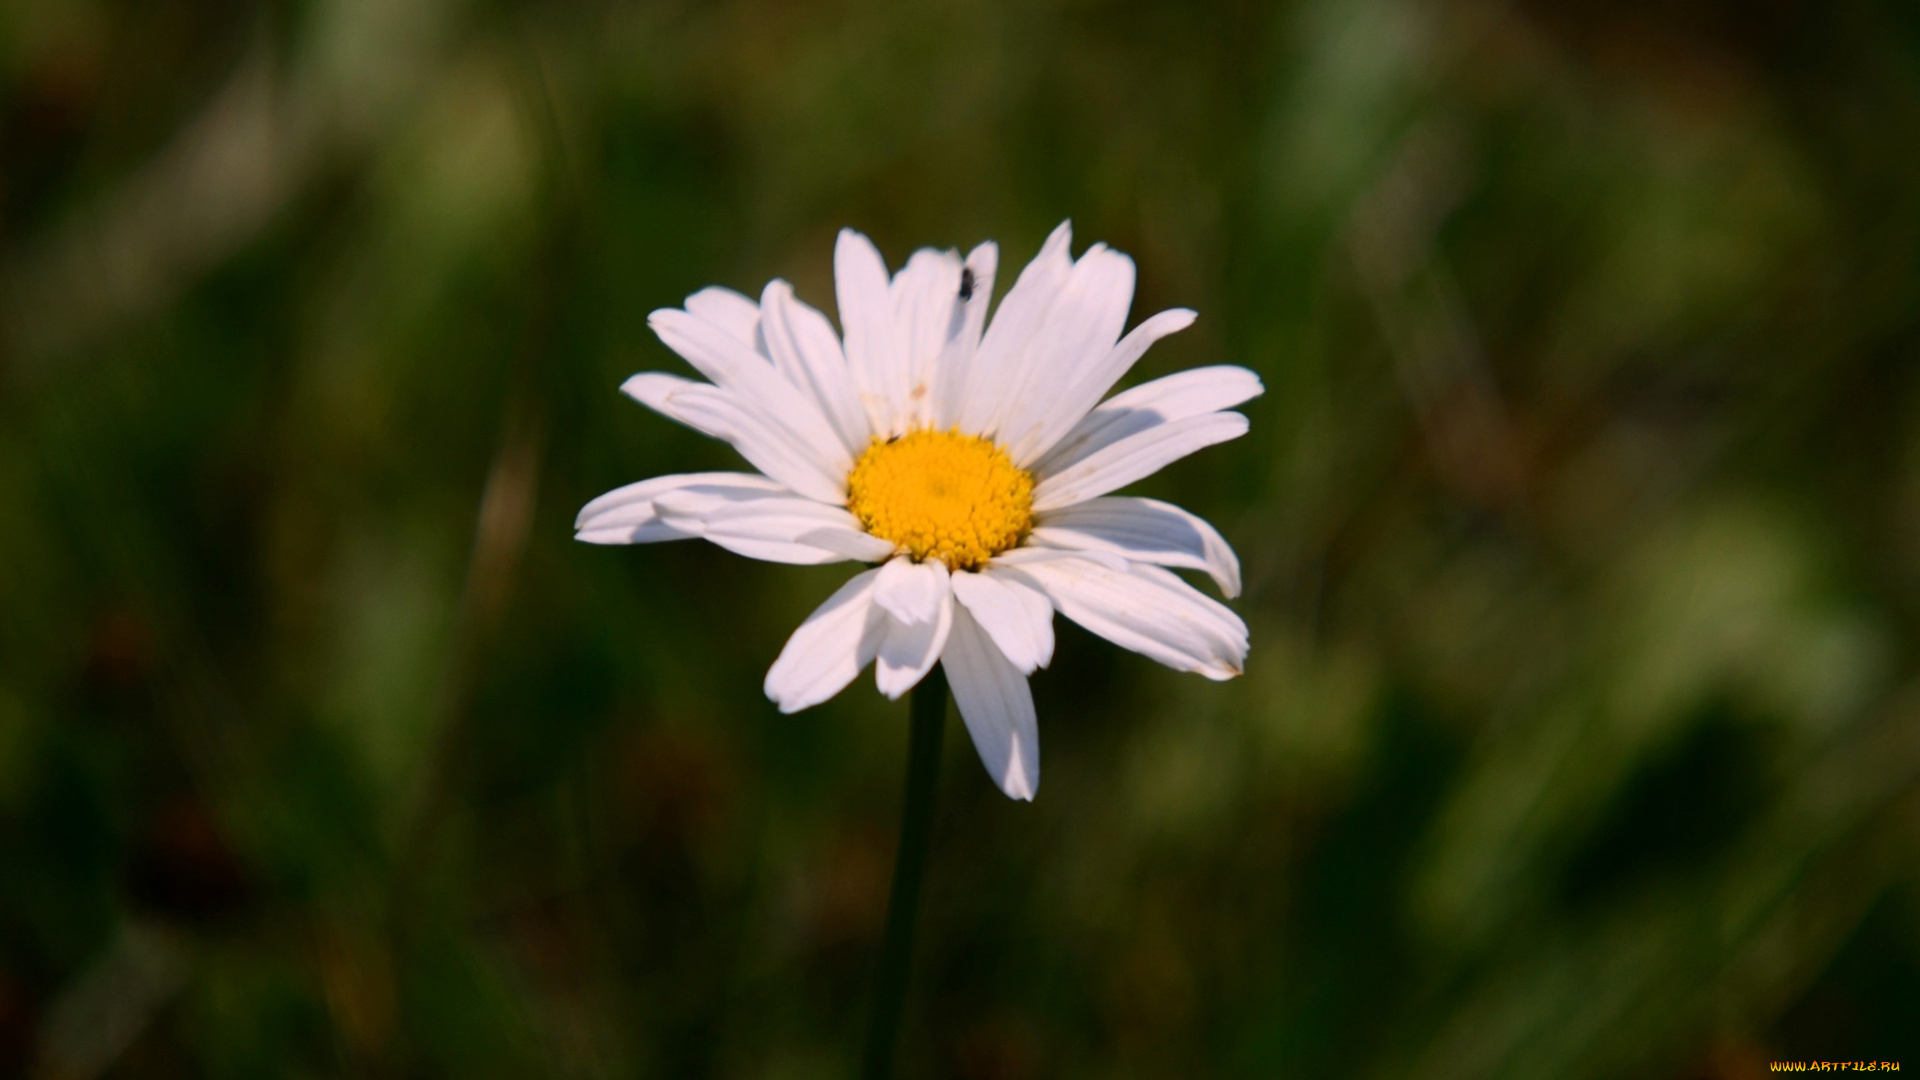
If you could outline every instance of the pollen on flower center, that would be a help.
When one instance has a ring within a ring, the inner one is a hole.
[[[918,561],[936,557],[952,570],[977,569],[997,554],[1018,545],[1032,525],[1032,476],[1013,465],[1005,451],[988,439],[951,432],[917,430],[891,440],[877,440],[859,457],[848,478],[848,507],[870,533],[890,541]]]

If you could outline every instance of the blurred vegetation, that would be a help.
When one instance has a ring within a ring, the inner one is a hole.
[[[734,460],[614,392],[632,371],[681,367],[645,330],[645,313],[712,282],[752,291],[778,275],[830,310],[833,231],[859,226],[898,264],[913,247],[996,239],[1016,267],[1062,217],[1140,261],[1137,315],[1180,304],[1203,315],[1136,375],[1239,362],[1266,379],[1251,434],[1142,484],[1218,522],[1248,566],[1249,674],[1225,686],[1171,673],[1069,627],[1037,688],[1047,758],[1037,804],[1001,798],[953,727],[902,1071],[924,1077],[1752,1077],[1773,1058],[1920,1060],[1920,135],[1920,9],[1890,0],[1136,2],[315,0],[293,3],[7,0],[0,33],[0,1075],[46,1077],[842,1077],[855,1059],[898,813],[906,712],[861,684],[821,709],[781,718],[759,687],[786,634],[846,571],[764,566],[703,545],[593,550],[569,539],[575,509],[618,483]]]

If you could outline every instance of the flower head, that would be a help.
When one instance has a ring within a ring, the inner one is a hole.
[[[1019,545],[1032,527],[1033,477],[1013,464],[1004,450],[987,437],[923,429],[889,440],[876,439],[855,464],[848,480],[847,506],[868,532],[894,543],[899,551],[918,561],[935,558],[952,570],[981,570],[992,557]]]
[[[1239,674],[1249,645],[1244,622],[1167,569],[1203,570],[1229,598],[1239,592],[1239,563],[1224,539],[1207,522],[1165,502],[1109,494],[1196,450],[1244,434],[1248,421],[1230,410],[1263,389],[1251,371],[1229,366],[1189,369],[1101,400],[1155,341],[1192,323],[1194,313],[1180,308],[1155,315],[1121,336],[1135,283],[1132,260],[1099,244],[1072,260],[1068,225],[1060,226],[987,320],[998,249],[986,242],[967,255],[922,249],[892,276],[868,238],[843,229],[834,256],[841,332],[776,279],[756,302],[730,290],[710,287],[649,318],[658,335],[709,381],[643,372],[624,383],[624,392],[670,418],[732,444],[758,471],[669,475],[621,487],[588,503],[575,523],[579,540],[606,545],[702,537],[748,557],[800,565],[856,560],[880,565],[852,577],[796,629],[765,679],[767,695],[789,714],[833,697],[872,662],[880,691],[898,698],[940,661],[983,764],[1009,797],[1032,799],[1040,776],[1036,717],[1026,676],[1051,661],[1055,609],[1098,635],[1180,670],[1222,680]]]

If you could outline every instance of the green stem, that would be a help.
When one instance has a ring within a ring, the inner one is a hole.
[[[891,1075],[910,964],[913,936],[932,823],[948,695],[945,674],[937,665],[912,692],[910,745],[901,831],[882,948],[874,985],[874,1009],[863,1075],[866,1080],[887,1080]]]

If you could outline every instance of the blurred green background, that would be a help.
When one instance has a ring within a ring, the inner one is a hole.
[[[1046,772],[1033,806],[1001,797],[952,723],[901,1071],[905,1077],[1751,1077],[1776,1058],[1920,1060],[1920,7],[1888,0],[1097,2],[525,2],[521,0],[5,0],[0,35],[0,1075],[31,1077],[841,1077],[857,1058],[899,810],[907,711],[861,683],[821,709],[782,718],[759,685],[789,631],[848,571],[761,565],[700,544],[596,550],[569,538],[577,507],[620,483],[737,460],[615,393],[630,372],[685,369],[645,328],[646,312],[714,282],[753,292],[777,275],[831,311],[831,239],[842,224],[867,230],[897,266],[913,248],[998,240],[1011,271],[1061,218],[1139,260],[1136,314],[1191,305],[1202,321],[1151,353],[1135,380],[1207,363],[1247,364],[1267,381],[1247,439],[1197,455],[1140,486],[1216,521],[1247,564],[1248,675],[1224,686],[1169,672],[1066,624],[1052,669],[1036,677]]]

